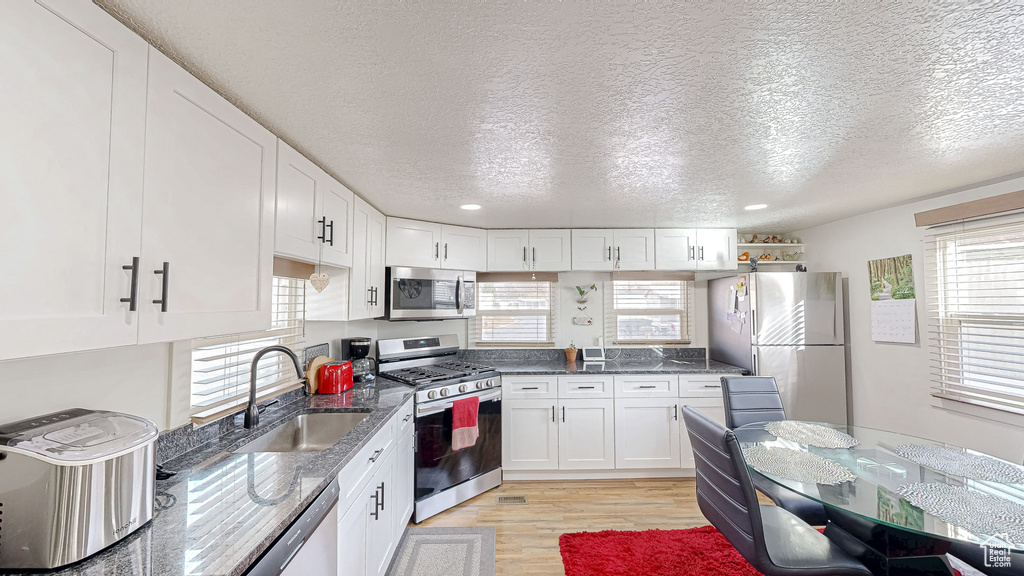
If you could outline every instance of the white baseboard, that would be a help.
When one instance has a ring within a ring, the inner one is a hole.
[[[512,471],[503,469],[503,480],[581,480],[604,479],[629,479],[695,477],[694,469],[653,469],[619,470],[564,471],[560,470],[524,471]]]

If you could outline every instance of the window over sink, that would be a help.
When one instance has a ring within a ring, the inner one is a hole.
[[[271,329],[263,331],[196,339],[192,340],[191,365],[191,418],[194,423],[203,424],[237,412],[247,403],[250,385],[250,365],[255,352],[270,345],[282,345],[290,348],[301,356],[305,332],[305,280],[274,276],[272,286]],[[259,365],[257,380],[257,396],[260,401],[297,389],[301,386],[290,359],[281,353],[265,356]]]

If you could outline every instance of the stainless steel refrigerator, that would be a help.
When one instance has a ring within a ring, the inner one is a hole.
[[[711,359],[745,368],[753,374],[775,377],[789,418],[798,420],[847,423],[847,405],[842,278],[839,273],[777,272],[759,272],[708,281],[709,355]]]

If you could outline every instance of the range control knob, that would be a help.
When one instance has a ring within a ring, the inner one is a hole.
[[[463,384],[459,386],[459,391],[460,393],[464,393],[468,391],[468,386],[465,384]]]
[[[494,386],[494,382],[493,379],[488,379],[486,383],[487,387],[490,388]]]
[[[433,399],[437,397],[437,393],[434,391],[429,391],[427,394],[427,398],[429,399]]]
[[[440,391],[440,395],[443,397],[445,397],[449,395],[449,390],[446,388],[442,388]]]
[[[479,389],[483,389],[485,385],[483,381],[479,381],[477,382],[476,383],[476,388]]]

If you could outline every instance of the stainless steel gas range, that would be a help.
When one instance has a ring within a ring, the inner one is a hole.
[[[459,346],[456,334],[423,338],[377,340],[377,357],[380,374],[415,387],[415,508],[414,519],[416,523],[500,485],[502,473],[501,416],[501,375],[491,367],[457,359]],[[458,450],[452,450],[453,401],[479,396],[478,423],[479,435],[474,445]]]

